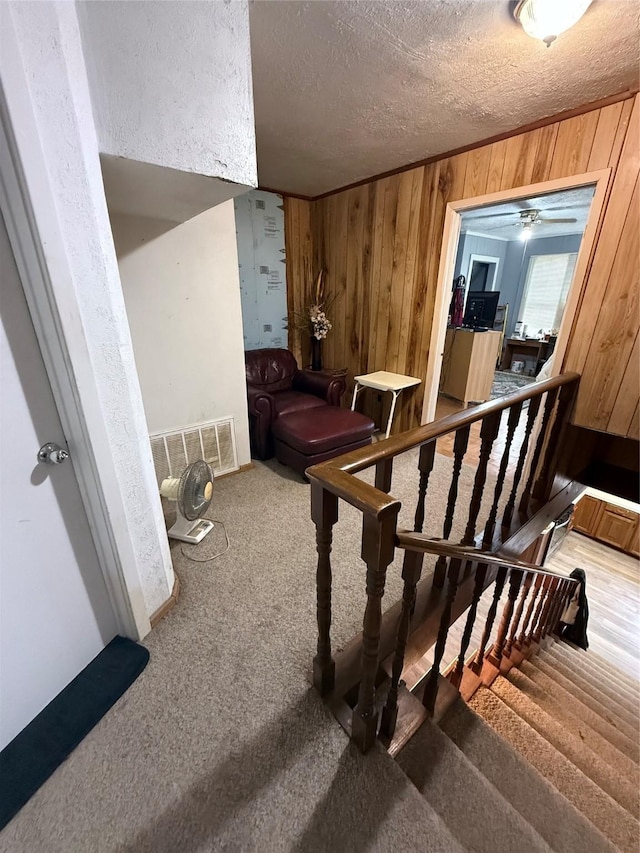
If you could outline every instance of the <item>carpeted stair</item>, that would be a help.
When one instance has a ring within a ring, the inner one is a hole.
[[[525,850],[564,853],[597,853],[616,850],[637,853],[640,843],[640,771],[638,750],[640,715],[640,684],[592,653],[585,653],[563,643],[549,642],[536,656],[495,679],[490,688],[481,686],[467,705],[460,698],[437,727],[428,720],[397,757],[399,764],[464,849],[481,853],[514,853]]]

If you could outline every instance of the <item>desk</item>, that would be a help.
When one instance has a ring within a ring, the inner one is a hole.
[[[552,341],[540,341],[536,339],[527,339],[509,338],[506,342],[504,352],[501,363],[501,370],[510,370],[514,355],[521,355],[530,360],[535,360],[535,373],[539,373],[540,363],[546,361],[552,353],[555,345],[555,339]]]
[[[442,393],[461,401],[466,405],[471,401],[482,402],[490,398],[496,363],[499,356],[501,332],[490,330],[482,332],[461,328],[447,330],[444,349],[440,389]]]
[[[351,409],[355,410],[357,396],[362,386],[381,391],[389,391],[392,395],[392,401],[386,428],[385,438],[389,437],[397,400],[402,390],[420,384],[421,380],[416,378],[384,371],[380,371],[373,373],[364,375],[356,376]]]

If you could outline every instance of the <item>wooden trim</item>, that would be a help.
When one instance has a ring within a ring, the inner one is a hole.
[[[594,111],[631,98],[637,94],[637,90],[627,90],[617,94],[573,108],[551,116],[546,117],[519,127],[452,150],[428,157],[397,168],[362,179],[313,197],[294,196],[309,201],[317,201],[339,193],[413,169],[428,165],[526,133]]]
[[[235,471],[231,471],[215,476],[215,481],[221,480],[226,478],[232,476],[243,473],[250,470],[254,468],[255,466],[253,462],[249,462],[249,463],[242,465]]]
[[[450,294],[450,283],[453,279],[454,268],[460,230],[460,212],[545,193],[555,192],[592,184],[596,187],[583,237],[581,241],[574,273],[551,365],[552,375],[557,375],[562,366],[586,282],[589,266],[602,216],[604,204],[611,179],[612,168],[565,177],[451,202],[446,205],[445,223],[435,299],[435,303],[425,380],[425,389],[421,421],[424,425],[434,419],[439,386],[446,329],[446,315]]]
[[[435,417],[447,326],[447,313],[451,297],[451,288],[461,227],[461,216],[452,205],[447,205],[445,215],[444,232],[442,245],[444,250],[441,255],[430,335],[421,423],[428,423],[433,421]]]
[[[271,188],[260,185],[254,189],[256,189],[260,191],[267,192],[285,197],[294,198],[301,200],[310,202],[314,200],[314,197],[290,192]]]
[[[150,616],[150,623],[152,630],[156,626],[161,619],[174,607],[178,600],[180,593],[180,584],[178,575],[174,572],[174,584],[170,597]]]

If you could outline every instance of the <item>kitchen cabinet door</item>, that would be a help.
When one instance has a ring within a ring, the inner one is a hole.
[[[599,518],[595,535],[598,540],[625,551],[630,543],[638,517],[635,513],[620,507],[606,503]]]
[[[573,529],[590,536],[595,536],[599,519],[603,506],[601,501],[588,495],[584,495],[577,504],[573,522]]]

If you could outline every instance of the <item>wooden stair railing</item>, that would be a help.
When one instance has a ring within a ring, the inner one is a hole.
[[[539,641],[557,628],[560,616],[578,582],[544,570],[536,565],[510,558],[478,548],[454,544],[408,531],[397,531],[396,540],[397,547],[413,552],[433,554],[448,559],[450,566],[455,566],[453,574],[449,573],[449,584],[454,587],[461,563],[466,562],[483,575],[487,565],[497,566],[498,570],[493,601],[486,620],[482,644],[470,668],[478,675],[487,660],[499,671],[503,658],[510,658],[528,592],[534,579],[545,585],[548,592],[537,618],[529,628],[524,627],[520,645]],[[438,691],[441,657],[437,652],[438,646],[444,648],[451,623],[450,614],[445,606],[440,621],[434,661],[423,694],[423,704],[433,714]],[[447,677],[456,688],[460,685],[464,669],[466,649],[476,616],[478,603],[483,590],[481,584],[476,583],[460,650],[455,667]],[[486,648],[498,605],[499,597],[508,579],[509,585],[507,600],[503,608],[496,638],[488,653]],[[393,719],[397,712],[392,706],[397,690],[394,671],[385,709],[387,719]],[[523,591],[517,608],[515,607],[521,587]],[[386,729],[383,733],[390,737],[394,731]]]
[[[563,374],[307,469],[311,487],[311,514],[316,527],[318,645],[313,664],[313,683],[362,750],[370,749],[379,733],[388,739],[406,737],[407,727],[399,722],[399,709],[411,704],[408,692],[420,693],[425,713],[434,713],[443,681],[439,673],[449,626],[469,609],[457,662],[448,682],[452,688],[461,684],[479,600],[486,588],[495,583],[493,599],[475,666],[482,668],[488,648],[495,662],[544,637],[571,585],[543,573],[536,564],[519,560],[543,530],[579,493],[580,485],[557,477],[559,450],[580,379],[578,374]],[[331,647],[332,571],[331,558],[332,532],[341,499],[362,512],[362,558],[366,566],[366,602],[362,633],[334,657]],[[419,447],[417,498],[413,531],[396,531],[401,503],[391,494],[394,457]],[[453,433],[452,472],[444,515],[436,519],[429,503],[429,488],[438,440]],[[461,544],[448,541],[453,527],[463,462],[468,462],[470,439],[474,427],[479,430],[480,446]],[[387,571],[399,549],[403,552],[403,599],[384,613],[382,607]],[[431,646],[435,646],[433,667],[411,686],[402,684],[403,673],[416,666]],[[497,476],[491,478],[489,465],[498,436],[502,436]],[[502,591],[509,591],[494,643],[490,643]],[[425,553],[437,557],[433,571],[422,578]],[[487,515],[482,517],[484,493],[490,480],[493,492]],[[374,466],[376,472],[373,486],[355,475]],[[502,505],[508,474],[512,478]],[[441,530],[442,539],[432,536]]]

